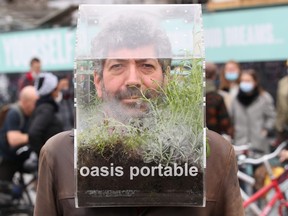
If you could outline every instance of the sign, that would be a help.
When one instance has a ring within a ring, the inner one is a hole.
[[[75,49],[75,30],[70,28],[59,28],[55,29],[38,30],[19,32],[14,32],[2,34],[0,36],[0,72],[8,73],[11,72],[24,72],[29,70],[29,66],[30,60],[34,57],[40,58],[42,63],[42,68],[44,71],[67,70],[72,70],[73,66]]]
[[[251,9],[213,13],[206,13],[203,18],[204,22],[205,43],[206,49],[206,57],[207,61],[218,62],[224,62],[232,59],[240,62],[284,60],[288,58],[288,30],[286,21],[288,18],[288,6],[283,6],[279,7],[275,7],[256,9]]]
[[[250,9],[221,12],[207,13],[203,15],[203,21],[204,25],[206,60],[218,63],[225,62],[232,59],[241,62],[262,61],[285,60],[288,58],[288,30],[286,22],[288,18],[288,6],[279,6],[277,7]],[[43,66],[43,70],[52,71],[73,70],[75,51],[75,29],[69,28],[56,28],[58,29],[36,30],[18,32],[2,33],[0,36],[0,72],[6,73],[13,72],[24,72],[28,70],[31,58],[38,57],[42,60]],[[162,25],[168,30],[172,43],[179,44],[177,47],[185,49],[186,45],[191,44],[186,34],[179,32],[178,27],[181,21],[167,19]]]

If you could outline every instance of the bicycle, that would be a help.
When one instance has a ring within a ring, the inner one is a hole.
[[[0,216],[32,216],[34,209],[34,204],[30,194],[29,189],[37,180],[37,161],[33,159],[34,160],[25,162],[23,168],[23,170],[20,174],[19,172],[15,174],[12,182],[0,181]],[[32,178],[28,181],[23,178],[25,174],[32,175]]]
[[[24,182],[22,183],[17,184],[13,182],[9,182],[1,181],[0,184],[0,216],[20,215],[23,216],[32,216],[33,214],[34,206],[32,202],[31,198],[27,189],[31,182],[30,182],[26,184]],[[21,180],[23,177],[23,175],[21,175]]]
[[[247,158],[240,159],[238,162],[239,165],[246,164],[258,165],[264,163],[271,181],[269,184],[263,187],[249,197],[247,193],[245,193],[241,188],[241,194],[244,200],[243,207],[247,209],[250,205],[252,211],[256,214],[262,216],[267,216],[271,211],[277,202],[279,203],[278,209],[278,213],[280,216],[287,215],[287,211],[288,203],[287,199],[281,188],[281,184],[283,184],[288,178],[288,168],[286,167],[284,172],[280,176],[276,178],[273,173],[269,160],[278,156],[281,150],[286,146],[286,142],[282,142],[277,148],[274,152],[263,156],[257,159]],[[254,203],[266,195],[269,191],[273,191],[274,188],[275,193],[262,210]],[[255,179],[248,175],[238,170],[238,178],[252,185],[256,184],[255,183]],[[237,152],[237,146],[236,149]]]

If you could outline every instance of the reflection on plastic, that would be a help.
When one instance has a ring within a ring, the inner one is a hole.
[[[77,42],[76,59],[81,59],[106,58],[110,55],[104,51],[107,47],[112,48],[129,45],[131,47],[145,43],[145,40],[153,39],[151,42],[155,44],[162,44],[157,51],[157,58],[188,58],[192,56],[196,58],[204,58],[204,52],[201,9],[201,5],[141,5],[141,8],[137,5],[81,5],[79,9],[80,13],[77,29]],[[168,38],[169,43],[163,43],[162,40],[167,41]],[[120,59],[123,56],[113,56]],[[97,52],[91,52],[91,43],[92,49]],[[147,58],[155,56],[146,55]],[[102,35],[109,35],[109,38]]]

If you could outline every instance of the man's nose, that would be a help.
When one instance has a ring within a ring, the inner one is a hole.
[[[135,64],[130,64],[129,67],[129,69],[127,78],[126,83],[125,83],[127,87],[135,87],[140,88],[141,86],[141,75],[139,71],[138,72],[137,68]]]

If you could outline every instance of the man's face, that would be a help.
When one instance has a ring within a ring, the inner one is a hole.
[[[33,62],[31,66],[31,71],[37,74],[39,74],[41,70],[41,63],[39,62]]]
[[[32,96],[30,96],[30,98],[25,100],[24,102],[23,100],[24,106],[24,111],[27,116],[31,116],[31,115],[33,112],[35,108],[36,102],[38,100],[38,96],[36,94]]]
[[[150,45],[148,46],[144,46],[133,49],[122,48],[117,50],[108,52],[108,57],[104,64],[103,71],[103,78],[101,79],[98,74],[95,74],[94,82],[97,89],[98,96],[107,102],[112,101],[120,103],[122,106],[127,108],[132,116],[137,114],[141,108],[145,110],[145,106],[138,105],[143,102],[143,93],[147,98],[152,97],[153,93],[164,83],[164,77],[162,69],[156,57],[154,46]]]

